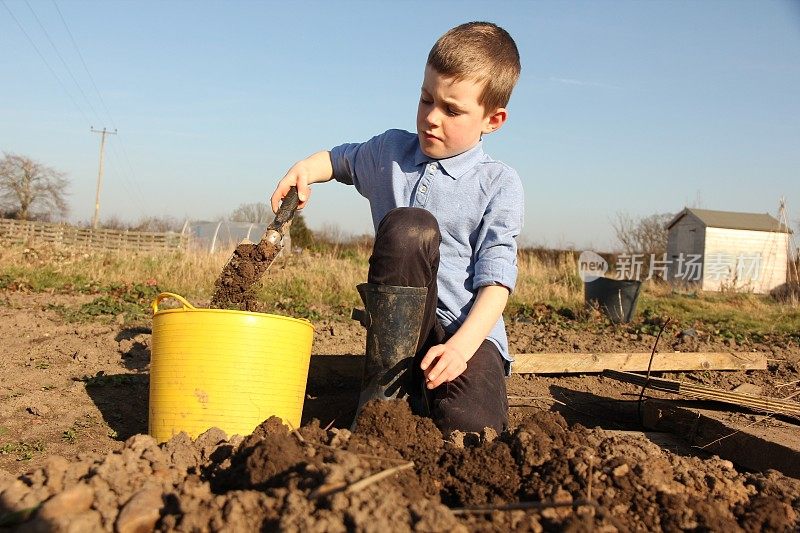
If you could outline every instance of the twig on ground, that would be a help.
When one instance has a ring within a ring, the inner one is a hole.
[[[395,474],[401,471],[409,469],[414,467],[414,463],[410,461],[407,463],[392,467],[362,479],[352,484],[345,489],[345,494],[351,494],[362,490],[370,485]]]
[[[699,449],[704,449],[715,444],[720,442],[739,433],[743,430],[752,427],[773,417],[775,414],[769,414],[756,421],[744,426],[737,430],[721,437],[702,446],[693,446]]]
[[[796,384],[800,383],[800,379],[799,379],[797,380],[796,380],[781,384],[777,385],[776,388],[780,388]]]
[[[307,444],[307,442],[304,437],[300,434],[297,428],[295,428],[287,419],[286,423],[289,427],[290,428],[290,432],[296,436],[301,444]]]
[[[513,402],[523,402],[527,401],[540,402],[550,402],[564,406],[566,406],[565,403],[548,396],[549,397],[539,396],[520,396],[508,395],[509,407],[521,407],[530,406],[529,404],[521,403],[510,403]]]
[[[672,318],[668,316],[660,329],[653,346],[648,364],[646,375],[646,380],[641,389],[638,400],[637,409],[638,419],[643,422],[641,409],[645,391],[649,383],[653,359],[657,348],[658,343],[666,327]]]
[[[309,495],[309,499],[315,499],[333,494],[339,492],[344,489],[347,485],[347,483],[343,481],[333,483],[323,484],[314,489]]]
[[[700,449],[704,449],[709,446],[710,446],[739,433],[743,430],[756,425],[761,422],[763,422],[775,416],[775,413],[764,416],[764,417],[735,431],[718,439],[698,448]],[[782,399],[786,400],[790,399],[800,394],[800,390]]]
[[[315,499],[321,497],[327,496],[342,491],[346,494],[352,494],[364,489],[369,486],[406,469],[413,468],[414,462],[407,462],[403,464],[383,470],[353,483],[349,484],[343,481],[321,485],[309,494],[309,498]]]
[[[800,390],[799,390],[794,393],[791,394],[784,398],[783,399],[783,400],[787,400],[792,399],[797,396],[800,395]]]

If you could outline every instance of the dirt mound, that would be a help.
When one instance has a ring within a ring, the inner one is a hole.
[[[184,433],[161,445],[145,434],[131,437],[120,450],[101,456],[86,456],[74,461],[52,456],[44,467],[18,477],[0,471],[0,523],[12,530],[109,531],[271,530],[276,529],[347,531],[520,530],[668,530],[683,529],[741,531],[792,531],[800,526],[800,482],[775,473],[741,474],[726,460],[676,456],[646,440],[568,425],[558,413],[539,412],[504,434],[462,435],[446,443],[429,419],[414,417],[404,402],[370,403],[362,412],[354,433],[344,429],[323,429],[315,422],[291,432],[274,418],[266,421],[249,437],[230,440],[219,430],[209,430],[193,442]],[[561,502],[565,507],[541,506],[525,510],[453,511],[453,507],[491,505],[496,507],[519,502]]]
[[[212,469],[207,469],[206,473],[213,481],[212,485],[215,492],[222,493],[232,490],[241,490],[252,489],[259,490],[288,484],[290,474],[305,468],[306,456],[297,438],[289,433],[288,428],[282,424],[279,418],[272,417],[257,427],[252,435],[244,440],[238,450],[230,459],[230,467],[222,468],[219,463],[212,465]],[[313,456],[308,464],[314,463]]]

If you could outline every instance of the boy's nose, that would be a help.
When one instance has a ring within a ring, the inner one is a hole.
[[[435,126],[439,125],[440,117],[441,119],[441,113],[434,106],[428,113],[425,118],[427,124],[431,126]]]

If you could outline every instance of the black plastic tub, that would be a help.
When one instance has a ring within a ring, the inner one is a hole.
[[[615,323],[628,323],[634,315],[641,285],[639,280],[620,280],[601,277],[592,281],[584,283],[585,300],[586,306],[596,306]]]

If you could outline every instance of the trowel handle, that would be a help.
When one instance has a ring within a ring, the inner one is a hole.
[[[268,226],[268,230],[272,229],[282,233],[282,228],[293,216],[299,204],[299,200],[297,188],[296,186],[292,186],[287,194],[283,199],[273,222]]]

